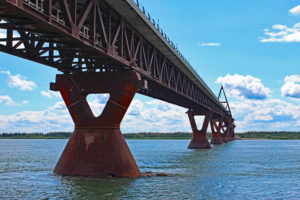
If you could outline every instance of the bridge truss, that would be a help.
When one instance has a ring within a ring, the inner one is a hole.
[[[175,47],[171,45],[166,35],[156,30],[155,26],[138,8],[132,0],[0,0],[0,51],[56,68],[64,74],[56,76],[56,82],[51,84],[51,90],[60,91],[75,124],[75,130],[55,169],[55,173],[71,175],[107,175],[133,177],[141,175],[120,131],[120,123],[133,97],[136,92],[145,95],[187,108],[194,135],[189,148],[211,148],[206,136],[207,127],[210,122],[213,135],[212,144],[218,144],[234,138],[234,125],[228,102],[225,108],[223,105],[186,61]],[[91,93],[100,93],[105,92],[110,93],[110,98],[101,116],[96,119],[87,105],[86,96]],[[204,115],[205,119],[201,130],[198,130],[194,119],[195,115]],[[101,152],[98,156],[94,156],[94,152]],[[106,158],[117,158],[111,160]],[[89,152],[84,151],[89,148]]]

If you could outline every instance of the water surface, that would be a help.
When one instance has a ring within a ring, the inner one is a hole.
[[[189,140],[131,140],[127,141],[141,171],[165,172],[170,175],[166,177],[160,177],[129,179],[119,178],[112,179],[81,177],[66,177],[56,176],[51,173],[68,140],[18,140],[0,139],[0,199],[300,199],[300,141],[251,140],[236,141],[216,147],[210,150],[187,150]]]

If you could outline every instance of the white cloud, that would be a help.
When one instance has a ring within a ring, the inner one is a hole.
[[[127,113],[122,123],[122,129],[125,132],[141,132],[146,131],[163,132],[186,131],[191,132],[191,128],[188,119],[187,115],[185,113],[187,109],[171,104],[163,102],[159,100],[155,100],[149,101],[144,103],[139,100],[134,100]]]
[[[300,99],[300,75],[292,75],[290,76],[286,76],[284,80],[285,82],[285,83],[281,88],[281,92],[282,96],[287,97],[293,98],[296,99]]]
[[[259,121],[269,121],[273,120],[273,117],[270,115],[258,115],[254,117],[254,120]]]
[[[21,90],[26,90],[30,91],[37,87],[37,85],[32,81],[30,81],[26,80],[26,78],[19,74],[13,75],[9,72],[11,71],[0,71],[0,73],[5,74],[8,76],[8,85],[9,87],[13,87],[17,88]]]
[[[24,100],[23,99],[22,104],[28,104],[30,102],[26,100]]]
[[[12,98],[6,95],[4,96],[0,96],[0,103],[5,102],[6,105],[9,106],[16,106],[17,105],[12,99]]]
[[[233,115],[236,121],[237,131],[258,131],[265,130],[263,131],[286,130],[295,131],[299,130],[300,124],[298,123],[300,120],[300,105],[296,105],[277,99],[271,99],[273,98],[260,101],[250,100],[246,100],[235,102],[231,102],[230,104]]]
[[[216,82],[222,84],[224,87],[229,96],[232,96],[241,99],[264,99],[268,97],[271,90],[263,85],[260,79],[253,77],[249,75],[245,76],[236,74],[234,75],[230,75],[228,74],[224,77],[219,77]]]
[[[209,47],[217,47],[222,45],[219,43],[205,43],[197,42],[198,45],[204,47],[208,46]]]
[[[45,97],[50,98],[54,98],[52,97],[56,98],[59,98],[61,96],[59,92],[53,91],[49,91],[51,90],[47,91],[41,91],[40,94]]]
[[[0,115],[0,130],[3,132],[48,132],[60,130],[63,131],[71,131],[73,128],[73,124],[71,118],[68,113],[58,112],[52,112],[48,110],[43,111],[26,111],[20,112],[10,115]]]
[[[4,102],[2,103],[4,103],[8,106],[18,106],[30,103],[26,100],[24,100],[20,103],[16,103],[12,98],[7,95],[4,96],[0,96],[0,103]]]
[[[289,27],[286,25],[276,24],[272,26],[272,30],[268,29],[264,29],[264,31],[265,37],[261,37],[258,39],[262,42],[278,42],[287,43],[296,42],[300,42],[300,23],[297,23],[292,26],[293,27]],[[300,15],[300,5],[297,6],[289,10],[289,13],[293,15]]]
[[[300,5],[296,6],[293,8],[289,10],[289,13],[293,15],[300,15]]]
[[[53,110],[67,112],[67,109],[64,102],[63,101],[59,101],[61,102],[58,102],[52,106],[48,108],[50,109],[48,110]]]
[[[285,25],[283,25],[277,24],[272,26],[272,29],[274,30],[265,29],[264,32],[264,34],[268,37],[264,38],[260,38],[260,41],[263,42],[281,42],[285,43],[296,42],[300,42],[300,23],[298,23],[296,24],[290,28]]]

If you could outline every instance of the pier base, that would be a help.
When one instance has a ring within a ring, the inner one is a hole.
[[[110,177],[137,177],[141,175],[137,165],[119,129],[75,129],[75,130],[59,160],[54,170],[54,174],[67,175],[95,176]]]
[[[193,135],[193,136],[189,144],[188,148],[191,149],[210,149],[211,147],[211,146],[206,136],[205,134],[205,136],[201,135]]]
[[[223,144],[223,141],[221,137],[212,137],[211,141],[210,142],[210,143],[215,145],[219,145]]]
[[[229,140],[227,135],[223,136],[221,136],[222,142],[224,143],[228,143]]]

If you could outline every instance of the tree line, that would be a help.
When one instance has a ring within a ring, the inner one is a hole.
[[[138,133],[123,133],[124,138],[129,139],[189,139],[193,136],[191,132],[179,132],[165,133],[155,132],[157,133],[149,132],[142,132]],[[5,138],[18,139],[66,139],[72,136],[72,132],[52,132],[50,133],[0,133],[0,138],[5,139]],[[251,132],[236,133],[236,136],[240,138],[252,138],[273,139],[300,139],[300,132],[286,132],[288,131],[273,132],[253,131]],[[211,133],[209,131],[206,136],[211,139]]]
[[[251,132],[237,133],[236,135],[241,138],[255,138],[272,139],[300,139],[300,132],[296,132],[280,131],[270,132],[256,131],[258,132],[253,131]]]

